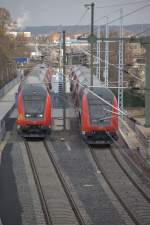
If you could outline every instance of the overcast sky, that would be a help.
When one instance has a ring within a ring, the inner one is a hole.
[[[37,25],[35,26],[44,25],[63,25],[90,24],[90,9],[86,14],[80,22],[80,20],[86,9],[84,4],[91,3],[91,1],[79,0],[0,0],[0,7],[6,7],[10,12],[13,20],[17,20],[19,26],[30,26]],[[124,24],[143,23],[150,23],[150,0],[145,1],[135,0],[114,0],[116,1],[108,0],[96,0],[92,2],[96,3],[95,4],[95,24],[105,24],[105,18],[98,20],[96,19],[109,15],[109,21],[119,17],[119,10],[122,6],[125,15],[143,6],[148,5],[148,6],[137,12],[131,15],[124,18]],[[119,24],[119,21],[117,21],[112,24]],[[99,8],[108,5],[110,7]]]

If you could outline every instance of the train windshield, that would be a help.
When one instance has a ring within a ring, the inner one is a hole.
[[[44,112],[45,102],[45,97],[38,95],[40,96],[36,95],[36,96],[31,95],[27,95],[25,96],[24,97],[24,101],[25,113],[31,114],[38,113],[42,113]]]
[[[24,88],[23,93],[24,107],[25,113],[25,117],[37,117],[42,118],[44,115],[45,103],[47,92],[45,88],[41,86],[27,85],[28,86]]]
[[[90,124],[96,126],[109,126],[111,124],[112,114],[112,107],[107,104],[103,101],[99,99],[95,96],[90,93],[89,92],[88,97],[89,110],[90,120]],[[108,101],[111,105],[113,100],[113,95],[110,91],[110,94],[107,89],[105,90],[104,91],[103,88],[100,90],[93,90],[96,94],[106,101]]]

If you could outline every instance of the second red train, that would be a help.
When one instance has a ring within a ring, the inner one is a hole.
[[[78,112],[80,123],[81,132],[83,137],[88,144],[109,144],[113,143],[113,141],[118,139],[117,130],[118,132],[118,117],[117,100],[114,94],[108,88],[104,86],[100,83],[99,79],[94,76],[93,81],[93,85],[94,86],[90,87],[90,80],[91,78],[89,72],[83,71],[78,68],[71,69],[70,78],[70,87],[73,98]]]

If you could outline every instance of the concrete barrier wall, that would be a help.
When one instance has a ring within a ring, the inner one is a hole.
[[[14,103],[11,107],[9,111],[7,112],[6,113],[2,120],[0,120],[0,141],[4,138],[6,131],[6,122],[8,119],[8,118],[14,109],[15,107],[15,101]]]
[[[0,121],[0,141],[2,140],[6,132],[6,122],[9,116],[13,110],[15,106],[15,101],[14,103],[8,112],[6,112],[6,113],[2,119]],[[18,72],[17,77],[16,79],[15,77],[15,79],[11,81],[7,84],[1,89],[0,90],[0,98],[2,97],[12,88],[20,81],[20,75]]]
[[[134,131],[137,137],[144,146],[146,148],[148,148],[149,144],[149,140],[148,139],[144,134],[144,133],[141,132],[140,127],[140,126],[135,123],[137,122],[133,120],[129,120],[128,118],[125,118],[125,120],[130,128]]]
[[[16,76],[18,77],[16,78],[15,79],[11,81],[2,88],[0,90],[0,99],[2,97],[12,88],[19,82],[20,78],[20,76]]]
[[[6,131],[5,126],[5,120],[1,120],[0,123],[0,142],[2,140],[5,134],[5,129]]]

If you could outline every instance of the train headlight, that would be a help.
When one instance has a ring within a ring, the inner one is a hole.
[[[43,114],[39,114],[37,115],[39,118],[43,118]]]
[[[26,119],[27,118],[30,118],[32,116],[29,114],[25,114]]]

